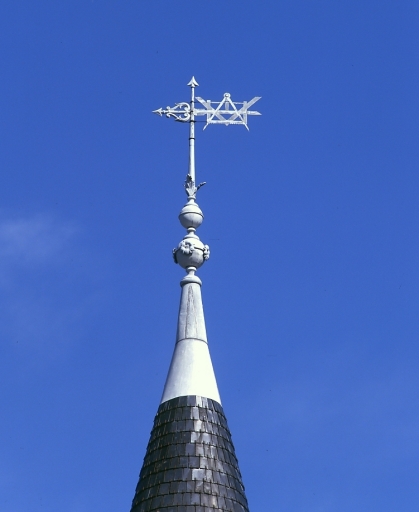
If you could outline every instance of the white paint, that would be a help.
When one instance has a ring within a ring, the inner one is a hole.
[[[176,344],[162,398],[162,403],[173,398],[181,396],[201,396],[212,399],[221,403],[207,341],[201,293],[201,286],[196,282],[183,283],[179,312]]]
[[[169,371],[161,402],[164,402],[173,398],[181,396],[200,396],[212,399],[221,403],[211,359],[207,343],[196,339],[184,339],[177,343],[175,349]]]

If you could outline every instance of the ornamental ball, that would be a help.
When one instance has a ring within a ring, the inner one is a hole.
[[[201,210],[197,204],[193,202],[188,202],[182,209],[180,213],[178,219],[179,217],[180,222],[185,229],[192,228],[196,229],[202,224],[203,220],[203,214]]]

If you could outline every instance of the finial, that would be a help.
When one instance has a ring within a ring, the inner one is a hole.
[[[194,75],[187,85],[191,87],[191,97],[190,102],[176,103],[174,107],[160,108],[153,111],[156,115],[170,117],[180,122],[188,122],[190,126],[189,135],[189,170],[185,182],[185,190],[188,197],[188,201],[179,214],[179,220],[187,232],[177,248],[173,249],[173,255],[175,262],[186,269],[190,279],[195,272],[209,257],[210,252],[208,246],[203,244],[195,233],[197,228],[203,223],[203,214],[196,202],[196,193],[206,182],[202,182],[196,187],[195,174],[195,118],[199,116],[206,116],[206,122],[204,129],[210,124],[237,125],[244,125],[248,131],[248,115],[262,115],[257,111],[249,110],[251,106],[262,98],[256,97],[249,101],[237,102],[232,101],[230,93],[225,93],[221,102],[216,102],[196,97],[196,100],[205,108],[195,108],[195,89],[198,85]]]
[[[185,189],[188,197],[188,201],[182,209],[179,215],[179,220],[182,226],[187,230],[187,234],[183,238],[177,247],[173,249],[173,255],[174,261],[184,268],[191,276],[205,261],[209,259],[210,251],[209,246],[202,243],[196,233],[197,228],[202,224],[204,217],[202,211],[196,203],[196,194],[199,188],[206,184],[204,182],[196,186],[190,174],[187,174],[185,182]]]
[[[192,76],[192,78],[188,83],[187,85],[193,88],[199,86],[199,85],[194,76]]]

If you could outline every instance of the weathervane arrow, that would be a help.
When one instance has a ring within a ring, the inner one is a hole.
[[[196,96],[196,100],[205,108],[195,108],[195,88],[199,85],[193,76],[187,85],[191,87],[191,99],[189,103],[186,102],[176,103],[174,107],[168,106],[166,109],[160,108],[152,112],[161,116],[171,117],[180,122],[186,122],[190,123],[189,147],[190,148],[189,169],[189,174],[193,182],[195,182],[195,154],[194,150],[195,142],[195,117],[202,116],[206,116],[205,130],[209,124],[236,125],[244,125],[248,131],[248,115],[261,115],[258,111],[248,110],[252,105],[258,101],[262,97],[254,97],[251,101],[237,102],[233,102],[229,93],[225,93],[222,100],[218,102],[204,99]]]

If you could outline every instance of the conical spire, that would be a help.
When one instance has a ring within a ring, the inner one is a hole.
[[[196,201],[196,192],[205,183],[195,186],[194,124],[196,115],[207,115],[207,124],[244,124],[247,128],[247,115],[260,115],[248,109],[258,98],[240,104],[239,108],[229,100],[235,112],[228,108],[222,109],[223,103],[215,111],[211,101],[196,98],[206,109],[194,109],[195,96],[194,89],[198,84],[193,77],[189,84],[191,88],[191,103],[179,103],[173,108],[159,109],[154,112],[190,124],[189,143],[189,171],[185,183],[187,202],[179,214],[179,220],[187,232],[173,252],[174,261],[185,269],[187,274],[181,281],[181,294],[175,347],[160,405],[157,412],[130,512],[249,512],[248,506],[231,436],[223,410],[208,347],[201,293],[201,280],[195,274],[197,270],[209,257],[209,247],[203,244],[196,233],[203,220],[203,214]]]
[[[196,202],[197,187],[189,174],[184,185],[189,199],[179,215],[179,221],[188,231],[173,253],[175,261],[188,272],[181,282],[182,289],[178,320],[176,343],[160,406],[157,413],[133,502],[131,512],[211,512],[215,510],[229,512],[248,512],[248,507],[231,437],[221,403],[208,346],[201,293],[201,281],[194,273],[209,257],[209,247],[202,243],[196,233],[203,220],[203,214]]]
[[[221,403],[210,355],[207,341],[201,294],[201,285],[195,282],[183,283],[180,303],[176,345],[163,393],[162,402],[181,396],[202,396],[213,399]]]
[[[185,183],[185,189],[188,196],[188,201],[179,214],[179,219],[183,227],[187,228],[187,233],[177,247],[173,251],[174,261],[184,267],[189,274],[180,282],[182,289],[178,320],[176,343],[172,360],[162,398],[162,403],[170,399],[182,396],[201,396],[221,402],[210,356],[207,339],[201,292],[201,281],[195,274],[196,270],[209,258],[209,247],[201,242],[195,231],[200,226],[203,220],[203,214],[196,202],[196,193],[198,189],[189,174]]]

